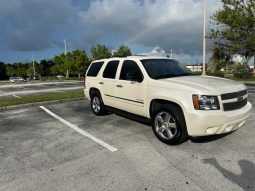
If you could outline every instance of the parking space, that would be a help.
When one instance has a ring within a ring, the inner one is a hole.
[[[73,81],[67,82],[69,81],[65,81],[63,82],[50,82],[38,83],[16,84],[4,85],[0,86],[0,99],[3,99],[9,97],[16,96],[20,97],[29,95],[33,94],[33,95],[37,94],[42,94],[52,92],[59,92],[70,91],[80,89],[82,89],[83,85],[83,82],[79,81]]]
[[[149,125],[130,120],[114,114],[98,117],[92,114],[88,101],[73,102],[47,106],[45,108],[66,121],[69,125],[55,118],[40,107],[4,112],[0,114],[0,186],[2,190],[124,190],[255,190],[255,153],[254,142],[255,138],[254,121],[254,112],[245,126],[229,135],[189,140],[179,146],[169,146],[162,143],[155,138]],[[117,151],[112,152],[97,142],[70,128],[70,124],[114,147]],[[249,99],[255,104],[255,95],[251,95]]]

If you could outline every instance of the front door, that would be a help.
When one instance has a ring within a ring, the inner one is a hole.
[[[120,72],[119,79],[116,80],[115,87],[115,93],[116,107],[119,109],[139,115],[143,115],[144,113],[144,104],[146,93],[146,84],[142,73],[139,67],[135,61],[131,60],[125,60],[122,65],[121,71]]]

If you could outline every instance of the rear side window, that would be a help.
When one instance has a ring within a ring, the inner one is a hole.
[[[116,74],[119,63],[119,61],[111,61],[109,62],[108,62],[103,73],[103,77],[106,78],[115,79]]]
[[[93,62],[90,67],[88,71],[86,76],[89,76],[96,77],[100,70],[103,64],[103,62]]]

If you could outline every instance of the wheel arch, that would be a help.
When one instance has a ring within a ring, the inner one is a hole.
[[[91,87],[89,91],[89,93],[90,99],[92,95],[96,92],[100,93],[101,96],[100,90],[96,88],[92,87]]]
[[[149,110],[149,115],[151,119],[152,115],[152,114],[155,104],[171,104],[175,105],[181,109],[183,113],[183,114],[185,118],[185,114],[184,110],[185,111],[182,105],[176,102],[164,99],[154,99],[150,101]]]

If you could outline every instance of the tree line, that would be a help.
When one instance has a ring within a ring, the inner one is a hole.
[[[223,7],[215,12],[211,18],[210,27],[210,31],[209,38],[213,39],[213,44],[211,48],[212,52],[212,55],[210,59],[211,67],[213,71],[220,71],[222,68],[230,70],[237,70],[241,68],[248,68],[248,62],[251,62],[255,55],[255,0],[222,0]],[[237,63],[233,62],[233,56],[240,55],[243,59],[242,63]],[[255,58],[254,60],[254,66],[255,64]]]
[[[45,76],[49,76],[64,75],[67,77],[71,76],[75,76],[80,77],[84,75],[90,63],[94,60],[113,57],[122,57],[131,55],[131,49],[125,45],[120,45],[116,51],[111,51],[106,45],[98,44],[91,47],[90,52],[90,57],[87,52],[83,50],[77,50],[71,51],[65,54],[56,55],[52,59],[48,60],[42,60],[39,62],[35,61],[34,63],[32,62],[22,63],[18,62],[12,64],[0,62],[0,80],[5,80],[12,76],[24,77],[25,78],[29,77],[30,78],[34,77],[34,68],[35,70],[35,75],[40,77]]]

